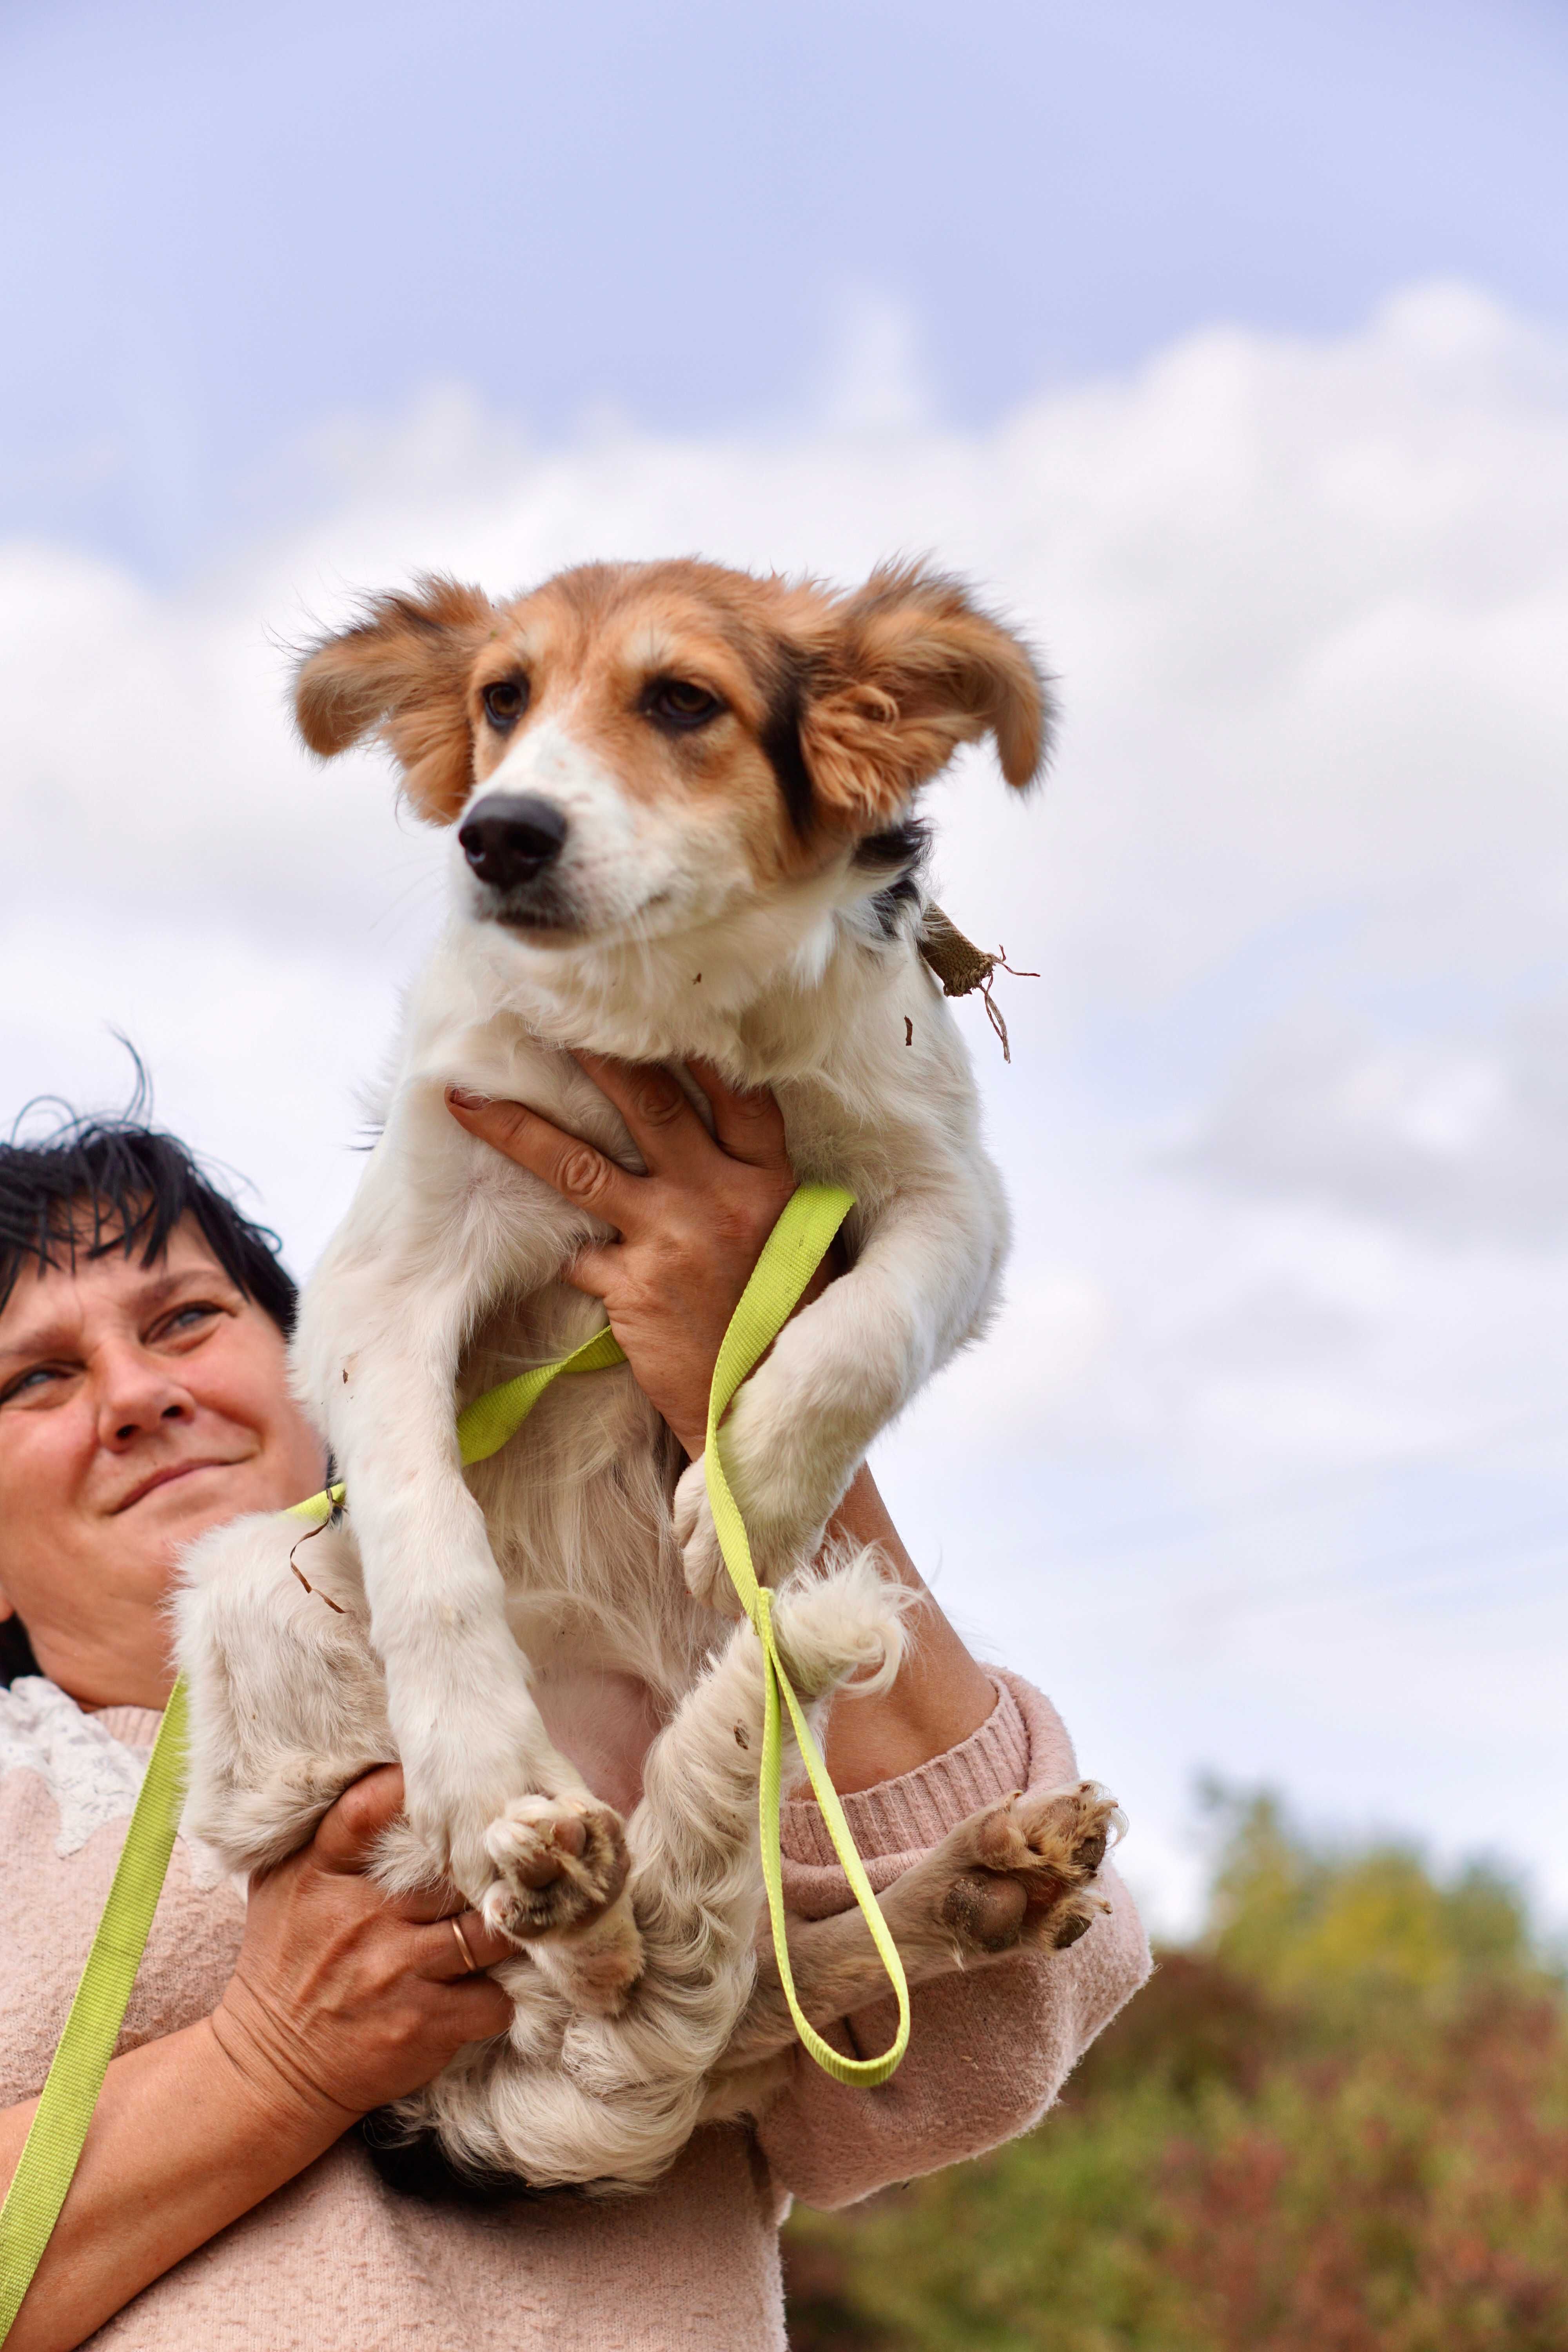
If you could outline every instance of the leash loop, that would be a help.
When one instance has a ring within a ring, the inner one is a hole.
[[[784,1327],[855,1202],[853,1194],[841,1188],[806,1183],[797,1188],[773,1230],[725,1334],[711,1382],[704,1461],[707,1489],[726,1568],[763,1652],[764,1716],[759,1799],[762,1864],[780,1981],[799,2040],[817,2065],[840,2084],[875,2086],[889,2079],[906,2052],[911,2021],[906,1975],[808,1720],[782,1663],[772,1622],[772,1594],[757,1580],[745,1526],[723,1466],[721,1425],[735,1393]],[[870,2059],[849,2058],[832,2047],[810,2022],[798,2000],[788,1950],[783,1886],[781,1834],[783,1715],[786,1710],[825,1826],[896,1997],[899,2022],[889,2050]]]

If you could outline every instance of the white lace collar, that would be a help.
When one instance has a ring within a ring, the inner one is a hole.
[[[148,1754],[126,1746],[58,1686],[42,1675],[26,1675],[0,1689],[0,1779],[18,1769],[31,1771],[43,1780],[55,1800],[60,1822],[54,1847],[62,1859],[78,1853],[99,1829],[131,1816],[144,1774]],[[187,1846],[194,1885],[214,1886],[226,1875],[216,1854],[196,1841],[182,1840]]]

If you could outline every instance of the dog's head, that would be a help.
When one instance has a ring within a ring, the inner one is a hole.
[[[469,911],[546,948],[688,932],[821,875],[884,888],[912,798],[963,742],[992,733],[1007,782],[1026,789],[1043,766],[1051,709],[1043,678],[1025,646],[952,581],[916,565],[884,568],[851,594],[679,561],[576,568],[504,604],[445,578],[374,600],[360,623],[316,645],[298,672],[296,709],[306,744],[326,757],[378,730],[400,763],[406,797],[423,818],[456,827]]]

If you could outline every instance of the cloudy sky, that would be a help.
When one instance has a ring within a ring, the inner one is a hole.
[[[1009,1308],[992,1341],[938,1384],[878,1459],[910,1540],[974,1640],[1043,1680],[1135,1822],[1127,1864],[1158,1917],[1180,1925],[1198,1878],[1195,1776],[1277,1780],[1321,1824],[1403,1827],[1450,1857],[1495,1840],[1568,1920],[1568,1742],[1562,1727],[1568,1397],[1568,270],[1560,236],[1568,41],[1559,12],[1509,5],[1025,7],[824,6],[645,11],[334,5],[235,12],[52,1],[0,24],[1,296],[12,370],[1,384],[0,1101],[123,1098],[122,1030],[151,1063],[163,1117],[238,1171],[305,1269],[353,1188],[358,1103],[438,902],[433,856],[372,758],[316,770],[291,743],[280,701],[289,642],[366,587],[438,563],[504,591],[574,558],[687,551],[853,579],[892,550],[930,550],[982,582],[1047,648],[1068,713],[1061,760],[1043,797],[1021,809],[977,758],[936,793],[942,898],[962,927],[1041,976],[1003,983],[1014,1065],[963,1007],[1019,1223]]]

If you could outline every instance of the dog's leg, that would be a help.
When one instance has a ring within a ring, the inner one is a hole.
[[[651,1948],[665,1957],[689,1952],[695,1922],[718,1916],[752,1932],[761,1882],[754,1844],[763,1705],[762,1649],[749,1627],[741,1627],[691,1692],[645,1763],[645,1800],[637,1811],[634,1888],[639,1916],[647,1919]],[[902,1658],[909,1595],[881,1573],[874,1551],[865,1550],[817,1575],[796,1578],[773,1603],[773,1626],[783,1662],[799,1697],[815,1712],[854,1674],[873,1692],[888,1688]]]
[[[552,1745],[529,1689],[527,1666],[506,1621],[503,1587],[479,1506],[463,1479],[454,1426],[454,1386],[460,1352],[476,1321],[498,1294],[531,1289],[555,1272],[563,1249],[558,1222],[513,1186],[500,1192],[484,1162],[493,1157],[458,1130],[433,1083],[405,1087],[352,1209],[306,1296],[295,1354],[302,1389],[321,1411],[344,1479],[363,1569],[374,1643],[385,1666],[390,1724],[405,1774],[407,1819],[436,1877],[447,1872],[494,1929],[520,1939],[581,1927],[616,1901],[626,1870],[623,1826]]]
[[[628,1828],[634,1860],[630,1891],[644,1944],[647,1970],[625,2017],[612,2029],[571,2028],[566,2060],[584,2085],[607,2097],[625,2081],[704,2074],[723,2050],[751,1989],[763,1891],[756,1836],[763,1719],[762,1652],[750,1625],[738,1628],[649,1753],[645,1768],[645,1795]],[[780,1594],[773,1609],[776,1637],[793,1685],[810,1708],[816,1709],[852,1675],[864,1674],[868,1690],[886,1688],[901,1659],[907,1596],[881,1575],[868,1551],[818,1577],[798,1579]],[[560,1962],[570,1948],[559,1945],[550,1959],[560,1984]]]
[[[1114,1799],[1091,1780],[1015,1797],[971,1816],[883,1894],[880,1904],[911,1986],[998,1960],[1021,1948],[1062,1949],[1078,1940],[1109,1906],[1093,1885],[1109,1843],[1122,1824]],[[886,1977],[860,1913],[853,1909],[821,1920],[791,1922],[790,1956],[802,2008],[819,2029],[878,1999],[886,1990]],[[763,1951],[752,1996],[720,2063],[704,2121],[742,2110],[779,2080],[775,2054],[787,2050],[795,2034],[771,1950]]]
[[[189,1689],[189,1787],[184,1817],[188,1830],[216,1849],[231,1870],[246,1871],[274,1864],[308,1839],[321,1815],[353,1779],[394,1756],[380,1667],[372,1651],[357,1556],[346,1525],[312,1531],[296,1520],[269,1516],[242,1519],[207,1534],[186,1552],[175,1607],[179,1658]]]
[[[773,1584],[811,1554],[869,1444],[963,1341],[979,1328],[992,1304],[1005,1237],[1005,1214],[996,1186],[984,1187],[968,1168],[951,1181],[901,1194],[878,1221],[856,1265],[784,1328],[766,1360],[742,1387],[719,1438],[724,1463],[745,1520],[757,1573]],[[700,1457],[682,1475],[675,1498],[675,1522],[689,1590],[708,1604],[736,1613],[707,1496],[704,1465]]]
[[[632,2184],[656,2179],[688,2138],[709,2091],[705,2077],[729,2037],[753,1980],[756,1928],[763,1900],[755,1831],[763,1694],[761,1651],[749,1627],[737,1628],[648,1754],[644,1796],[627,1828],[647,1969],[619,2015],[609,2015],[578,1937],[529,1945],[528,1958],[501,1972],[521,2003],[508,2044],[466,2054],[402,2109],[410,2128],[434,2128],[456,2161],[545,2184],[605,2179]],[[903,1598],[864,1554],[832,1574],[795,1583],[776,1603],[777,1632],[795,1686],[814,1707],[856,1671],[868,1672],[871,1689],[896,1671],[902,1641]]]

